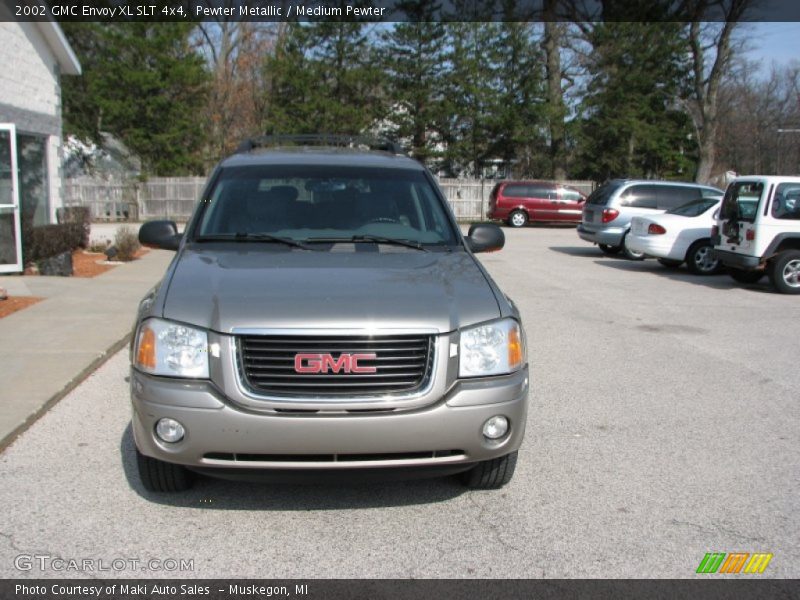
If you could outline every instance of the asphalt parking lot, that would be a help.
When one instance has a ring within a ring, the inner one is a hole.
[[[108,570],[103,577],[452,577],[608,577],[645,578],[692,577],[705,552],[770,552],[774,558],[762,577],[800,577],[800,418],[796,381],[800,319],[800,298],[777,295],[764,283],[743,288],[725,276],[701,277],[666,269],[651,259],[640,264],[606,256],[578,239],[573,228],[534,227],[507,231],[506,249],[481,258],[501,286],[519,305],[527,328],[532,376],[531,410],[515,479],[503,491],[468,492],[451,480],[332,486],[286,486],[203,481],[183,495],[148,495],[137,480],[129,422],[126,351],[120,352],[58,404],[0,456],[0,577],[83,577],[97,574],[14,568],[19,555],[104,560],[192,559],[193,571]]]

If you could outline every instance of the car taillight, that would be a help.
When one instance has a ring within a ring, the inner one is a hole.
[[[653,234],[657,235],[664,234],[666,233],[666,229],[663,227],[657,224],[654,223],[649,225],[648,230],[648,234]]]
[[[719,235],[719,228],[717,225],[713,225],[711,231],[711,236],[713,237]]]
[[[619,211],[612,209],[604,209],[602,213],[602,223],[607,223],[612,221],[619,215]]]
[[[754,241],[755,237],[755,230],[751,229],[750,229],[746,231],[745,239],[748,241]]]

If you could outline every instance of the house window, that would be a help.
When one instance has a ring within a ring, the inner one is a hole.
[[[21,133],[17,133],[17,148],[21,217],[24,229],[26,225],[38,226],[48,224],[50,219],[48,170],[47,165],[47,137]]]

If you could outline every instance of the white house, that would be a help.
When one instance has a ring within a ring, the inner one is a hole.
[[[55,222],[55,211],[62,203],[61,162],[62,118],[60,79],[62,75],[80,75],[81,66],[58,24],[54,22],[14,22],[6,15],[0,15],[6,21],[0,22],[0,88],[0,273],[22,271],[21,240],[22,224],[40,225]],[[0,13],[9,9],[3,5]]]

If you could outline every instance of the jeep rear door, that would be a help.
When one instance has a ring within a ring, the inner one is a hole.
[[[763,181],[745,181],[733,182],[727,189],[721,205],[719,219],[719,230],[720,240],[716,247],[722,250],[737,252],[742,254],[757,255],[755,248],[755,222],[757,218],[761,201],[765,197],[767,187]]]

